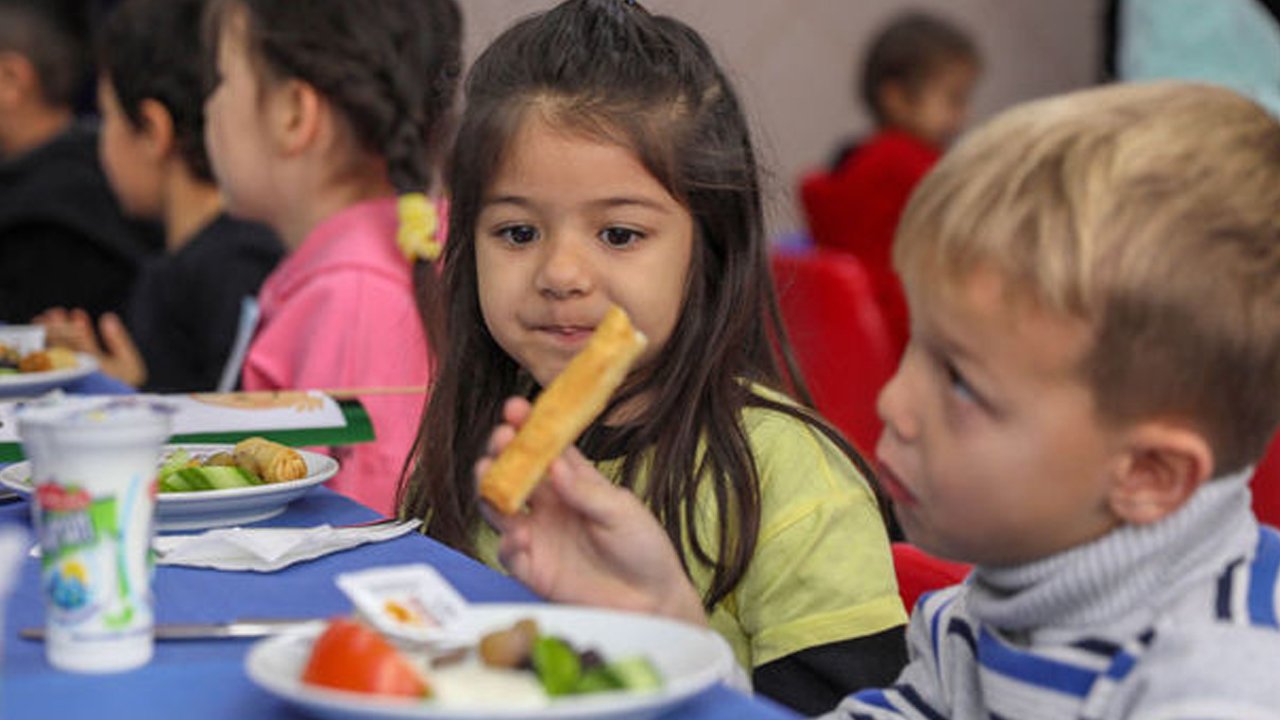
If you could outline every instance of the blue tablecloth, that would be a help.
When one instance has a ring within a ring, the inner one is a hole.
[[[97,371],[70,383],[64,389],[67,393],[74,394],[110,395],[127,394],[137,392],[136,388]]]
[[[3,683],[0,687],[0,716],[8,720],[75,718],[113,719],[172,718],[188,720],[239,718],[263,719],[303,717],[250,682],[243,669],[243,658],[252,640],[158,642],[154,659],[147,666],[130,672],[100,676],[65,673],[53,669],[45,660],[42,644],[18,639],[18,629],[42,624],[44,615],[38,588],[38,560],[25,560],[16,592],[6,605],[4,633]],[[472,602],[514,602],[538,600],[527,588],[423,536],[413,534],[390,541],[364,546],[268,574],[227,572],[158,566],[153,588],[158,622],[210,622],[269,617],[313,618],[349,614],[351,605],[332,582],[336,573],[365,567],[423,561],[433,565]],[[789,718],[795,716],[768,701],[751,698],[717,685],[671,712],[670,718]],[[321,487],[292,504],[285,514],[263,524],[303,526],[360,522],[373,518],[374,512]],[[0,506],[0,524],[29,526],[26,501]]]

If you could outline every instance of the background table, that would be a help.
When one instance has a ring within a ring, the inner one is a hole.
[[[38,590],[39,561],[25,559],[16,590],[5,607],[3,683],[0,687],[0,717],[10,720],[69,718],[115,719],[174,718],[189,720],[239,718],[256,719],[298,719],[304,716],[250,682],[243,669],[243,658],[253,640],[177,641],[157,642],[155,657],[148,665],[130,672],[96,676],[59,672],[46,663],[42,644],[17,638],[19,628],[42,625],[44,614]],[[374,566],[422,562],[432,564],[471,602],[526,602],[538,599],[523,585],[414,532],[395,540],[367,545],[267,574],[223,572],[201,569],[158,566],[153,587],[158,622],[212,622],[269,617],[318,618],[348,614],[351,606],[332,581],[337,573]],[[791,718],[795,715],[765,700],[750,698],[718,684],[670,712],[669,718]],[[301,526],[363,522],[375,517],[373,512],[320,486],[291,505],[285,514],[261,524]],[[23,501],[0,507],[0,524],[29,526],[27,502]]]

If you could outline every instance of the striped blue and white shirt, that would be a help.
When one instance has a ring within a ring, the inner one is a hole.
[[[924,596],[915,609],[907,635],[912,660],[893,687],[854,694],[827,717],[848,720],[979,718],[986,720],[1108,720],[1127,717],[1155,720],[1280,720],[1280,630],[1278,626],[1277,577],[1280,573],[1280,532],[1257,523],[1249,508],[1248,472],[1210,482],[1175,514],[1151,526],[1125,526],[1094,542],[1024,566],[997,569],[978,567],[965,584]]]

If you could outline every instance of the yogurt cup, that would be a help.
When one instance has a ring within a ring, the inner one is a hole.
[[[65,397],[26,404],[17,411],[19,435],[32,469],[33,523],[41,551],[41,586],[46,608],[46,656],[51,665],[64,670],[94,673],[122,671],[147,664],[153,653],[154,616],[150,582],[154,563],[150,550],[154,530],[157,461],[170,432],[170,409],[152,401],[122,398]]]

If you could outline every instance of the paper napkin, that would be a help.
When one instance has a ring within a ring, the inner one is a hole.
[[[157,564],[191,566],[233,571],[272,572],[296,563],[306,561],[368,543],[394,539],[418,528],[422,521],[416,520],[363,526],[335,526],[326,525],[304,528],[224,528],[193,535],[158,535],[153,542]]]

